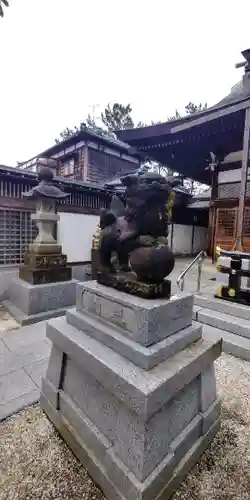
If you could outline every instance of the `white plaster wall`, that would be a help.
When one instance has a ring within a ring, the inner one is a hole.
[[[172,249],[174,253],[174,254],[181,255],[189,254],[189,256],[192,252],[192,226],[185,225],[179,224],[174,224],[173,227],[173,245]]]
[[[96,231],[100,218],[99,216],[82,214],[64,213],[60,213],[60,220],[58,226],[58,241],[62,246],[63,251],[67,256],[69,262],[82,262],[91,260],[91,255],[92,239],[93,235]]]
[[[168,245],[172,250],[172,244],[171,246],[172,238],[171,239],[172,232],[172,224],[169,224],[168,229]]]
[[[226,170],[228,171],[222,171],[218,173],[218,183],[221,184],[232,182],[240,182],[241,178],[241,168],[237,168],[239,169]],[[248,179],[250,179],[250,168],[248,168]]]
[[[195,226],[194,229],[193,248],[192,253],[198,253],[202,250],[207,248],[207,244],[208,230],[207,228],[198,226]]]
[[[58,239],[60,244],[62,245],[63,251],[67,256],[69,262],[76,262],[91,261],[91,256],[92,238],[99,222],[99,216],[82,214],[60,213],[60,221],[58,225]],[[180,255],[189,255],[193,253],[197,253],[207,247],[207,228],[199,227],[195,227],[194,231],[193,248],[192,247],[192,226],[177,224],[173,224],[173,234],[172,249],[175,254]],[[169,246],[171,246],[171,237],[172,227],[170,224],[168,238]]]

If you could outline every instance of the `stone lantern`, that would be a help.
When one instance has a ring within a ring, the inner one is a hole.
[[[32,215],[32,219],[35,223],[38,229],[38,234],[34,242],[29,245],[29,249],[24,258],[24,265],[20,266],[19,277],[33,284],[48,283],[69,280],[71,279],[71,269],[67,264],[67,259],[66,255],[62,254],[62,247],[58,243],[56,238],[57,226],[60,217],[57,213],[56,206],[57,202],[69,196],[69,195],[53,184],[53,172],[47,167],[42,167],[38,175],[39,184],[27,192],[22,195],[28,199],[34,199],[36,202],[36,213]]]
[[[60,217],[56,208],[57,202],[66,198],[68,194],[63,192],[60,188],[53,184],[53,172],[47,167],[42,167],[38,176],[39,184],[22,196],[36,201],[36,213],[31,216],[38,229],[37,237],[30,245],[24,257],[24,264],[19,267],[19,279],[10,283],[8,291],[8,300],[4,300],[4,305],[21,325],[33,323],[50,318],[64,315],[68,307],[75,305],[76,283],[72,278],[72,269],[67,264],[67,256],[62,253],[62,248],[57,239],[57,225]]]

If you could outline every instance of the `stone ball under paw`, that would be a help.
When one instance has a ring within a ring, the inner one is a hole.
[[[168,246],[156,248],[157,247],[142,247],[135,250],[130,254],[130,264],[132,269],[136,274],[138,279],[143,281],[152,282],[156,282],[161,281],[169,275],[172,271],[174,267],[175,262],[173,253]]]

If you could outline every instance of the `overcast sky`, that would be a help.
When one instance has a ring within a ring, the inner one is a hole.
[[[77,124],[92,112],[92,105],[101,105],[94,110],[97,117],[108,102],[132,103],[134,121],[163,120],[173,113],[177,107],[180,112],[189,101],[215,103],[226,95],[234,83],[241,78],[242,70],[234,67],[235,63],[241,61],[241,50],[250,47],[249,23],[250,15],[250,0],[240,0],[231,3],[227,0],[49,0],[9,0],[10,6],[5,12],[5,17],[0,19],[0,164],[15,166],[17,161],[24,161],[50,147],[63,128]]]

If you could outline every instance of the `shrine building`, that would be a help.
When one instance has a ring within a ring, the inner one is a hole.
[[[245,61],[235,66],[244,68],[244,76],[231,90],[230,94],[217,104],[207,109],[182,118],[146,127],[116,132],[120,139],[131,146],[131,153],[136,153],[155,160],[188,178],[211,186],[209,206],[209,234],[207,248],[210,254],[215,258],[216,246],[231,250],[239,250],[250,251],[250,182],[249,159],[250,125],[250,49],[241,52]]]

